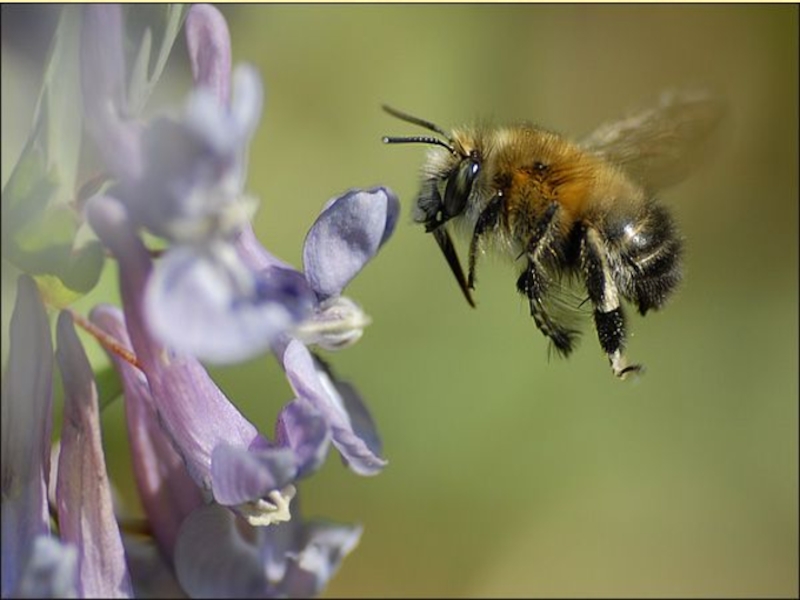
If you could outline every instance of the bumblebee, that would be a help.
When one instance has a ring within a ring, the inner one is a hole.
[[[682,179],[701,158],[701,148],[706,144],[725,110],[719,99],[705,92],[665,92],[655,107],[602,126],[582,140],[572,141],[551,131],[525,123],[502,127],[462,127],[449,133],[434,124],[386,106],[384,110],[396,118],[432,131],[437,136],[383,137],[387,144],[416,143],[431,145],[423,170],[421,187],[412,217],[434,236],[468,303],[473,307],[477,260],[488,248],[505,254],[522,267],[515,286],[527,299],[534,322],[558,353],[566,357],[573,351],[579,333],[575,317],[580,314],[578,302],[569,303],[567,291],[576,283],[585,287],[584,301],[591,303],[597,336],[614,374],[621,379],[643,370],[641,364],[629,364],[625,358],[626,322],[622,299],[634,305],[642,315],[664,305],[682,279],[682,238],[671,215],[656,199],[657,192]],[[466,277],[450,233],[451,226],[469,239]]]

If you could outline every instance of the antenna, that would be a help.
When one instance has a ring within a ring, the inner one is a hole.
[[[439,145],[449,150],[452,154],[457,155],[457,153],[451,145],[440,139],[429,136],[392,137],[388,136],[383,136],[382,141],[387,144],[419,143],[434,145]]]
[[[438,134],[443,137],[446,141],[430,136],[389,137],[388,135],[382,138],[383,142],[388,144],[405,143],[420,143],[434,145],[438,145],[446,148],[454,155],[458,156],[459,154],[455,149],[453,139],[443,129],[431,122],[408,114],[383,104],[382,109],[389,114],[401,120],[424,128]]]
[[[397,110],[383,103],[382,109],[389,114],[399,119],[422,127],[439,134],[450,142],[452,141],[448,134],[441,128],[431,122],[422,119]]]

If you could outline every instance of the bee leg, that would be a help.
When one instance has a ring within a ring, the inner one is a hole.
[[[426,232],[430,233],[443,224],[443,201],[439,192],[436,178],[432,177],[424,180],[412,216],[414,221],[418,223],[424,224]]]
[[[478,246],[481,237],[487,230],[495,228],[499,222],[502,212],[504,198],[501,192],[497,192],[499,193],[493,197],[480,214],[477,219],[469,249],[468,262],[468,287],[473,290],[475,286],[475,271],[477,256]]]
[[[544,301],[546,297],[549,280],[546,270],[542,264],[542,256],[550,247],[558,233],[557,223],[558,203],[553,203],[535,225],[526,248],[528,263],[526,268],[517,281],[517,289],[528,297],[531,315],[538,329],[550,340],[557,351],[564,356],[569,355],[574,348],[577,332],[562,325],[555,321],[549,313]]]
[[[643,371],[643,366],[636,364],[628,365],[624,355],[625,333],[625,317],[619,300],[620,296],[611,272],[608,255],[599,233],[591,227],[586,227],[583,233],[581,247],[581,265],[589,297],[594,307],[594,319],[600,345],[607,354],[612,370],[617,377],[624,379],[628,374]]]
[[[568,356],[574,348],[576,332],[567,328],[553,320],[544,303],[544,298],[547,292],[547,279],[541,266],[534,262],[529,261],[526,269],[520,276],[517,282],[517,289],[528,297],[531,315],[537,327],[552,343],[557,352],[563,356]]]

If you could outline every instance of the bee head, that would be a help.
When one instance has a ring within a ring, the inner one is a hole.
[[[384,104],[383,109],[391,115],[439,134],[443,139],[433,136],[383,137],[383,142],[388,144],[409,143],[419,143],[444,147],[451,155],[444,166],[425,180],[417,202],[415,220],[425,225],[426,231],[431,232],[438,228],[451,219],[463,213],[475,181],[481,169],[482,162],[480,153],[474,149],[466,153],[443,129],[432,123],[396,110]]]
[[[465,298],[471,306],[475,307],[470,288],[454,246],[449,234],[443,225],[451,219],[460,215],[464,212],[475,182],[481,170],[482,159],[478,150],[467,151],[442,129],[432,123],[396,110],[385,105],[382,108],[391,115],[404,121],[420,126],[441,136],[383,137],[383,142],[388,144],[407,143],[421,143],[445,148],[449,154],[443,155],[444,161],[433,160],[438,163],[424,179],[415,209],[414,220],[425,225],[427,232],[432,233],[460,287]]]

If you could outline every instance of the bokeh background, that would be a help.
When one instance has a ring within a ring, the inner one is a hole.
[[[720,596],[797,597],[798,586],[798,6],[584,5],[222,5],[232,33],[234,60],[255,63],[267,89],[266,111],[251,151],[249,189],[263,200],[255,225],[266,246],[297,266],[305,233],[325,200],[350,187],[386,184],[400,195],[405,213],[394,237],[347,291],[375,320],[354,348],[325,357],[366,396],[383,437],[389,467],[375,479],[355,477],[332,455],[322,472],[301,485],[305,513],[364,524],[363,540],[328,589],[325,596]],[[526,119],[578,137],[599,123],[652,102],[663,89],[700,86],[719,90],[731,105],[721,148],[705,169],[663,195],[687,239],[685,284],[666,310],[643,318],[631,315],[630,358],[648,365],[646,376],[632,384],[614,380],[588,323],[584,341],[569,361],[548,359],[547,347],[514,288],[515,273],[504,261],[483,260],[474,311],[463,300],[435,244],[409,218],[424,148],[381,145],[380,136],[420,132],[380,111],[385,102],[449,127],[481,118],[499,123]],[[54,8],[3,6],[2,100],[3,182],[28,124]],[[274,360],[263,358],[232,368],[213,370],[222,388],[266,431],[291,392]],[[119,402],[104,414],[113,477],[125,498],[133,497]],[[178,105],[190,84],[182,37],[151,105]]]

